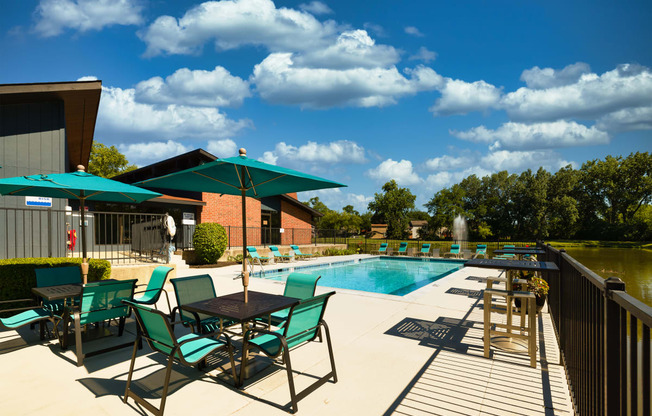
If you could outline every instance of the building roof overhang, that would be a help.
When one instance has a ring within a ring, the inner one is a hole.
[[[9,104],[22,104],[55,101],[63,101],[69,166],[67,171],[75,171],[78,164],[88,167],[94,134],[101,93],[101,80],[89,81],[41,83],[13,84],[0,84],[0,105]]]

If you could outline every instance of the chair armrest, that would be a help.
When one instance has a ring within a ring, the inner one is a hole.
[[[211,332],[211,333],[204,334],[184,341],[178,344],[180,346],[190,342],[205,338],[210,338],[215,336],[215,332]],[[223,336],[226,340],[226,344],[229,345],[231,344],[231,340],[229,336],[222,331],[222,332],[218,333],[216,340],[219,340],[220,336]]]

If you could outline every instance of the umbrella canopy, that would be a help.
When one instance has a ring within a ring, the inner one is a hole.
[[[218,160],[167,175],[138,182],[137,184],[148,187],[236,195],[242,195],[243,243],[243,259],[246,251],[246,197],[264,197],[289,193],[329,188],[345,187],[346,185],[296,171],[247,158],[245,149],[240,149],[240,156]],[[248,273],[245,261],[243,260],[243,281],[246,303],[247,299]]]
[[[77,172],[54,174],[44,174],[5,178],[0,179],[0,195],[34,196],[75,199],[80,200],[80,208],[82,223],[81,227],[83,256],[85,263],[87,256],[86,247],[85,224],[84,220],[85,214],[85,201],[100,201],[130,203],[138,203],[162,195],[157,193],[131,185],[93,175],[84,171],[84,167],[79,164]]]

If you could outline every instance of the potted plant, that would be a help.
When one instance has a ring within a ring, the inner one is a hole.
[[[545,303],[547,295],[549,291],[549,286],[547,282],[542,278],[533,272],[521,272],[521,278],[528,280],[527,287],[527,291],[531,292],[535,295],[536,301],[536,309],[537,313],[541,311]],[[520,308],[520,299],[515,299],[515,305]]]

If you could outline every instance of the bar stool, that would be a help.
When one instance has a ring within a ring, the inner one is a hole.
[[[504,350],[508,352],[521,353],[527,352],[530,357],[530,366],[536,369],[536,305],[535,296],[532,292],[495,289],[486,289],[484,292],[484,354],[485,358],[489,358],[490,354],[490,345]],[[494,308],[492,304],[494,296],[505,298],[507,305],[507,324],[491,323],[491,313],[494,312],[502,313],[502,311]],[[521,326],[512,325],[512,302],[515,297],[521,299],[521,305],[527,305],[528,313],[527,321],[525,318],[525,308],[521,307]],[[527,340],[527,347],[520,343],[514,341],[519,339],[523,339]],[[500,328],[506,331],[498,330]]]

